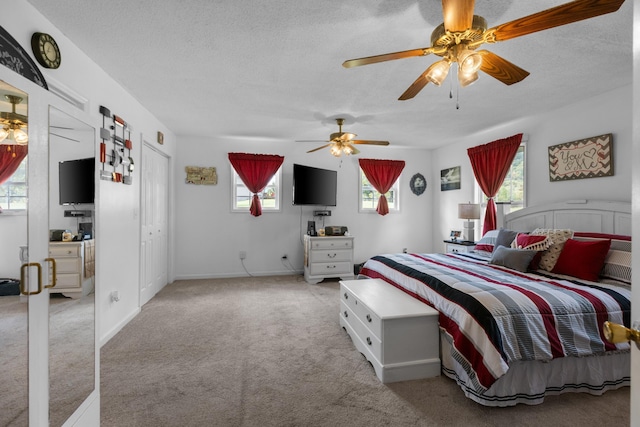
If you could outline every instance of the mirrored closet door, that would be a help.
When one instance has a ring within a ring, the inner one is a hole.
[[[95,388],[95,259],[94,210],[96,169],[95,150],[95,129],[76,118],[54,107],[49,107],[49,256],[55,260],[56,268],[55,285],[49,289],[49,414],[51,426],[60,426],[70,417]]]
[[[21,294],[21,265],[28,263],[28,202],[27,191],[28,171],[28,107],[29,99],[27,93],[0,80],[0,237],[0,317],[0,396],[0,426],[14,425],[19,426],[28,425],[29,418],[28,409],[29,400],[28,387],[28,297]]]

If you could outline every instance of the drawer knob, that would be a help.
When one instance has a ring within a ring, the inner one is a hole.
[[[368,314],[367,313],[366,318],[369,323],[372,322],[372,319],[370,315]]]
[[[344,296],[345,297],[343,298],[348,299],[348,295],[345,291]]]
[[[370,337],[367,337],[366,340],[368,345],[372,345],[372,341],[371,341]]]
[[[331,254],[327,254],[328,258],[335,258],[337,254],[335,253]]]
[[[337,267],[334,265],[329,265],[325,268],[330,269],[334,269]]]
[[[346,311],[344,311],[344,317],[348,317],[348,312]]]

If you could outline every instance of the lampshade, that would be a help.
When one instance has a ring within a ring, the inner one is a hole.
[[[450,65],[451,65],[449,61],[444,59],[434,63],[430,65],[426,72],[425,76],[429,81],[438,86],[440,86],[446,77],[449,71]]]
[[[461,219],[468,219],[466,220],[479,219],[480,217],[480,204],[465,203],[467,204],[458,204],[458,217]]]

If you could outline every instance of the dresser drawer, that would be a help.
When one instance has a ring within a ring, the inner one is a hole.
[[[319,249],[352,249],[353,245],[353,239],[346,239],[326,237],[324,238],[314,239],[311,244],[311,248],[314,250]]]
[[[58,274],[65,273],[76,273],[76,274],[80,272],[82,267],[80,258],[74,257],[76,258],[56,258],[56,271]]]
[[[341,299],[343,303],[345,303],[360,320],[364,324],[365,324],[378,339],[382,339],[382,322],[378,315],[376,314],[348,290],[343,287],[341,290]]]
[[[348,274],[353,272],[353,267],[351,262],[315,262],[310,264],[309,269],[310,275],[324,275],[330,277],[331,275]]]
[[[346,261],[350,261],[352,257],[352,250],[347,250],[338,249],[336,250],[313,250],[311,253],[311,262],[327,262]]]
[[[77,257],[81,256],[81,245],[49,245],[49,256],[54,258],[63,257]]]
[[[378,362],[382,362],[382,342],[360,319],[342,300],[341,305],[341,314],[354,331],[357,337],[365,344],[367,349],[371,352],[371,354]]]
[[[81,289],[81,280],[79,274],[59,274],[58,272],[56,280],[56,286],[52,289],[63,289],[76,288]]]

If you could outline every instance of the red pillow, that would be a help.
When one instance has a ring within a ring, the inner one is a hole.
[[[520,233],[518,233],[512,245],[516,248],[521,249],[535,250],[537,251],[544,250],[548,249],[551,243],[546,235],[531,235]]]
[[[598,281],[600,273],[602,269],[611,244],[611,240],[580,241],[572,239],[568,239],[565,244],[553,269],[552,272],[567,275],[586,280],[593,281]]]

